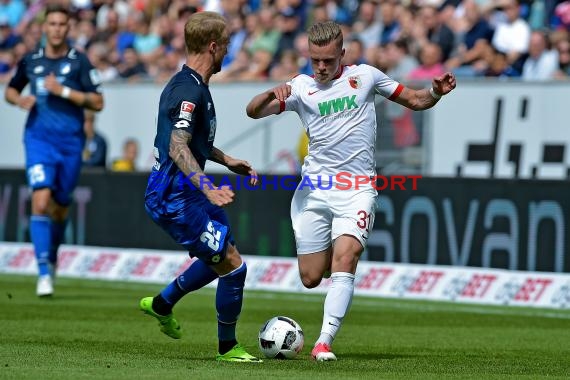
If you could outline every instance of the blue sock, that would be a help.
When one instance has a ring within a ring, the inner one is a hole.
[[[30,219],[30,230],[31,238],[34,248],[37,260],[39,275],[45,275],[50,274],[48,263],[49,263],[49,251],[51,244],[51,218],[45,215],[32,215]]]
[[[218,277],[217,273],[201,260],[196,260],[180,275],[165,288],[160,293],[164,300],[173,306],[185,295],[190,292],[201,288],[208,284]]]
[[[228,274],[219,277],[216,296],[216,307],[218,315],[218,339],[221,341],[231,341],[236,339],[235,329],[237,321],[241,312],[243,300],[243,291],[247,270],[248,269],[244,261],[241,266]]]
[[[51,245],[49,253],[49,259],[50,263],[55,264],[57,263],[57,254],[59,246],[63,242],[66,229],[67,225],[67,219],[61,222],[57,222],[52,220],[51,225]]]

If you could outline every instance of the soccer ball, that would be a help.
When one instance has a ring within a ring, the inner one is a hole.
[[[258,341],[260,351],[268,358],[291,359],[295,357],[302,350],[304,343],[304,335],[301,326],[291,318],[283,316],[278,316],[270,319],[260,328]]]

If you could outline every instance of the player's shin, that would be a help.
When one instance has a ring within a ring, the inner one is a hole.
[[[56,221],[52,220],[50,228],[51,232],[51,243],[49,251],[49,261],[51,265],[56,266],[57,262],[57,254],[59,247],[63,241],[67,225],[67,220],[61,221]]]
[[[220,276],[217,288],[216,299],[216,306],[218,317],[218,327],[219,353],[223,354],[233,348],[237,342],[235,333],[237,321],[241,312],[243,300],[243,291],[247,270],[246,262],[242,262],[241,266],[226,275]]]
[[[166,287],[165,287],[157,298],[157,308],[161,309],[157,311],[153,301],[153,309],[161,315],[165,315],[169,314],[176,303],[184,296],[190,292],[200,289],[211,282],[218,277],[217,273],[201,260],[195,260],[187,269]],[[161,297],[164,302],[159,302]]]
[[[33,243],[38,265],[39,276],[50,275],[49,264],[49,251],[51,244],[51,230],[50,232],[51,219],[45,215],[32,215],[30,219],[30,231],[32,243]]]
[[[344,318],[348,312],[351,304],[354,291],[354,274],[345,272],[336,272],[331,275],[332,284],[327,294],[324,305],[324,311],[323,322],[320,336],[316,343],[324,343],[330,346],[337,334]]]

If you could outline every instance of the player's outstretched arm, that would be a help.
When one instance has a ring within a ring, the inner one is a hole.
[[[218,163],[225,166],[234,173],[250,177],[250,184],[254,186],[257,184],[258,178],[257,172],[253,168],[250,163],[244,160],[236,159],[226,154],[218,148],[213,147],[212,152],[209,158],[210,160]]]
[[[169,155],[178,167],[197,189],[203,192],[212,204],[220,206],[225,206],[233,201],[234,193],[229,187],[216,187],[208,178],[202,170],[190,150],[189,145],[192,135],[186,131],[180,129],[172,130],[169,148]]]
[[[274,114],[278,114],[284,110],[285,101],[291,94],[291,86],[285,83],[268,90],[254,97],[249,103],[246,108],[246,112],[249,117],[256,119],[268,116]]]
[[[394,101],[408,108],[416,111],[428,109],[432,107],[445,95],[452,91],[456,86],[456,81],[455,77],[452,73],[448,72],[440,76],[432,79],[432,87],[428,89],[415,90],[406,87]]]

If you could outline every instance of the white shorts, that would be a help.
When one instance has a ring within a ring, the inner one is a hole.
[[[300,190],[296,190],[291,203],[291,218],[296,242],[297,254],[308,254],[326,250],[336,238],[342,235],[350,235],[356,237],[364,248],[374,222],[377,192],[374,188],[344,190],[332,189],[327,190],[317,188],[313,190],[306,186]]]

